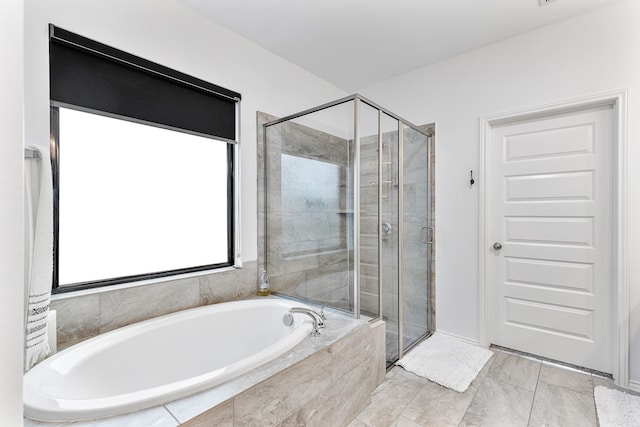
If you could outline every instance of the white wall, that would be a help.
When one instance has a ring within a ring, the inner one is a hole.
[[[437,328],[474,340],[478,340],[478,186],[468,188],[468,170],[478,171],[479,117],[537,105],[627,88],[629,92],[629,131],[631,168],[640,156],[640,61],[640,1],[627,0],[593,12],[393,79],[359,91],[364,95],[417,124],[437,122]],[[48,22],[241,93],[243,97],[242,129],[243,259],[256,260],[256,185],[255,110],[283,116],[346,95],[343,91],[294,66],[170,0],[35,0],[25,2],[25,135],[27,143],[47,146],[49,131],[47,29]],[[2,245],[0,255],[3,281],[21,282],[21,211],[15,212],[5,206],[21,207],[21,150],[20,131],[15,129],[16,117],[9,122],[12,131],[5,131],[5,117],[15,117],[20,104],[19,71],[10,66],[11,78],[5,80],[3,63],[2,135],[16,135],[1,141],[1,163]],[[640,382],[640,263],[632,261],[631,282],[632,331],[631,378]],[[20,0],[11,0],[2,7],[2,54],[8,44],[12,54],[2,58],[16,58]],[[630,185],[631,249],[635,259],[640,259],[640,166]],[[14,332],[3,331],[1,380],[15,376],[16,355],[5,342],[17,339]],[[2,316],[16,315],[16,307],[22,305],[22,287],[17,294],[3,296]]]
[[[286,115],[347,95],[344,91],[335,87],[197,14],[183,5],[171,0],[34,0],[25,2],[26,28],[25,38],[26,96],[26,139],[29,143],[48,144],[49,134],[48,57],[48,23],[54,25],[238,92],[242,94],[241,164],[242,172],[242,244],[243,260],[257,260],[256,187],[256,111],[261,110],[276,115]]]
[[[23,172],[23,99],[24,95],[23,72],[23,0],[4,0],[0,9],[0,56],[2,63],[0,70],[0,93],[2,97],[0,104],[0,184],[0,285],[3,291],[0,300],[0,392],[0,425],[21,425],[22,411],[23,330],[21,326],[24,322],[23,267],[23,218],[22,214]]]
[[[500,113],[613,91],[628,89],[628,113],[629,161],[633,176],[629,183],[631,257],[631,379],[640,382],[640,248],[640,1],[626,0],[592,12],[416,71],[358,91],[416,124],[436,122],[436,265],[437,329],[473,340],[479,339],[478,294],[478,185],[469,188],[469,171],[479,169],[479,118]]]
[[[22,417],[22,327],[9,325],[23,325],[23,234],[22,230],[23,102],[24,96],[24,139],[27,143],[49,147],[48,28],[49,23],[238,92],[242,94],[241,164],[242,170],[242,248],[244,261],[257,260],[256,110],[283,116],[344,96],[345,92],[272,54],[241,37],[196,14],[181,4],[170,0],[3,0],[0,10],[0,56],[3,62],[0,83],[0,136],[0,274],[2,289],[0,301],[0,343],[0,425],[20,425]],[[24,87],[23,82],[23,6],[24,13]],[[86,159],[95,162],[101,159]]]

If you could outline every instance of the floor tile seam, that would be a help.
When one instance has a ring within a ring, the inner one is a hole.
[[[430,425],[426,425],[424,424],[411,419],[400,414],[394,421],[392,424],[392,425],[402,418],[414,424],[418,425],[422,427],[430,427]]]
[[[537,384],[538,380],[536,380],[536,387],[532,390],[522,386],[523,385],[517,384],[512,383],[514,382],[505,381],[505,380],[493,377],[487,376],[487,378],[491,378],[490,379],[498,382],[504,384],[514,387],[520,390],[535,394],[535,392],[537,389]]]
[[[420,388],[411,399],[408,399],[407,403],[403,406],[401,411],[399,413],[398,417],[396,417],[396,420],[407,408],[410,404],[410,403],[414,401],[420,393],[421,392],[425,389],[427,385],[425,384],[420,384],[421,386]]]
[[[409,381],[420,387],[420,392],[430,384],[435,384],[441,386],[441,385],[433,381],[428,379],[429,378],[419,376],[409,371],[403,370],[405,369],[398,365],[397,364],[396,369],[401,369],[405,372],[417,378],[412,378],[408,376],[401,373],[396,373],[396,375],[400,376]]]
[[[176,415],[171,411],[167,405],[168,404],[163,404],[161,405],[170,416],[172,418],[176,421],[178,426],[182,424],[178,419]]]
[[[463,415],[457,425],[457,427],[460,427],[465,419],[466,416],[473,403],[479,392],[486,378],[490,378],[493,380],[497,381],[502,382],[502,381],[489,377],[487,371],[487,375],[484,376],[477,384],[473,385],[475,389],[475,392],[473,396],[469,401],[469,403],[466,408],[463,414]]]
[[[595,384],[593,384],[593,376],[592,378],[593,390],[592,397],[594,406],[595,416],[596,426],[599,427],[600,427],[600,424],[598,414],[597,406],[595,396]]]
[[[394,422],[398,420],[398,418],[403,417],[417,424],[424,425],[421,423],[417,422],[417,421],[405,416],[403,416],[404,413],[409,407],[418,397],[430,384],[428,383],[436,384],[434,385],[440,386],[442,385],[427,379],[428,382],[426,383],[421,384],[421,388],[420,389],[415,395],[405,406],[399,414],[394,421]],[[415,406],[419,406],[421,405],[417,405]]]
[[[507,379],[503,379],[501,376],[501,372],[502,368],[496,368],[496,371],[493,370],[495,364],[495,360],[485,377],[491,378],[504,384],[508,384],[530,392],[534,391],[537,387],[537,382],[539,378],[542,366],[542,362],[536,359],[530,358],[513,353],[502,351],[502,353],[511,356],[521,359],[528,360],[537,364],[537,370],[536,387],[532,390],[525,387],[519,382],[511,382]]]
[[[398,420],[402,415],[402,414],[407,408],[410,404],[410,403],[414,401],[420,393],[421,392],[425,389],[427,385],[425,384],[420,384],[418,381],[405,377],[408,380],[417,383],[421,386],[419,390],[409,399],[408,399],[406,404],[402,405],[399,405],[395,408],[401,408],[401,409],[398,413],[398,414],[392,422],[392,424]],[[369,425],[368,423],[365,424]]]
[[[486,376],[489,372],[493,366],[497,358],[495,352],[494,353],[485,364],[486,365],[488,364],[487,370],[484,376],[486,377]],[[481,372],[485,367],[484,365],[482,369],[481,367]]]
[[[542,369],[542,363],[540,363],[536,380],[536,383],[531,402],[531,405],[529,411],[529,415],[527,421],[527,426],[529,426],[531,422],[531,419],[533,411],[534,404],[538,390],[538,386],[540,382],[540,376]]]
[[[461,427],[460,426],[464,420],[473,402],[478,394],[481,384],[484,380],[484,377],[480,382],[475,388],[475,392],[473,396],[469,401],[469,403],[466,408],[460,420],[457,425],[459,427]]]
[[[594,393],[593,392],[593,381],[592,384],[592,388],[590,392],[582,392],[565,386],[552,383],[539,379],[537,383],[541,382],[547,385],[553,386],[555,387],[562,388],[562,389],[583,395],[592,397]]]
[[[559,386],[555,384],[551,384],[542,380],[538,380],[538,384],[541,382],[545,384],[560,388],[567,391],[570,391],[582,396],[590,396],[586,393],[581,393],[574,390]],[[590,397],[594,400],[594,414],[595,425],[599,427],[600,426],[597,413],[597,409],[595,405],[595,396],[592,392]],[[536,393],[534,396],[530,413],[529,420],[527,425],[530,426],[531,424],[531,417],[533,412],[533,408],[537,394],[538,388],[536,385]]]
[[[405,411],[408,406],[427,385],[419,382],[410,378],[402,376],[405,380],[413,382],[420,385],[419,389],[414,395],[410,397],[404,405],[401,404],[396,406],[396,408],[401,410],[398,413],[398,414],[393,421],[397,421],[398,417]],[[368,426],[372,425],[357,416],[356,418],[361,422]],[[359,415],[363,413],[367,409],[365,408]],[[371,406],[373,403],[373,398],[370,404]],[[386,393],[389,391],[385,391],[385,395]],[[386,378],[385,382],[388,380]],[[383,385],[381,384],[379,387]]]
[[[360,416],[356,416],[352,422],[355,420],[356,420],[368,427],[370,427],[370,424],[360,418],[358,417]],[[363,409],[363,411],[361,413],[365,411]]]
[[[393,425],[398,422],[401,418],[406,420],[421,427],[433,427],[433,424],[425,424],[412,419],[401,414],[396,417],[396,419],[389,425]]]

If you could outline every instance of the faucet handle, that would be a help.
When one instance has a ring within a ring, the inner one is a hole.
[[[319,315],[323,321],[326,321],[326,316],[324,312],[324,309],[325,305],[322,305]]]

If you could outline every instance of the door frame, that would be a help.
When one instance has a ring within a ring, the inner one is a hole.
[[[629,295],[630,289],[629,276],[628,213],[628,182],[630,181],[627,157],[628,148],[627,125],[627,89],[598,95],[565,101],[488,116],[480,117],[479,210],[479,261],[479,344],[486,348],[492,343],[491,314],[499,302],[492,300],[490,249],[492,233],[490,220],[491,198],[491,133],[492,127],[518,121],[577,111],[602,106],[613,106],[613,161],[612,174],[614,190],[614,199],[612,216],[613,242],[612,336],[612,372],[616,385],[629,388]]]

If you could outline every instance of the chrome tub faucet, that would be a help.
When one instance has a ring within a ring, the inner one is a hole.
[[[307,315],[312,318],[313,322],[313,328],[310,334],[311,337],[316,337],[320,335],[319,329],[324,328],[325,324],[324,322],[325,318],[324,313],[320,314],[310,309],[302,307],[293,307],[283,317],[283,321],[286,326],[291,326],[294,322],[294,314],[298,313]]]

